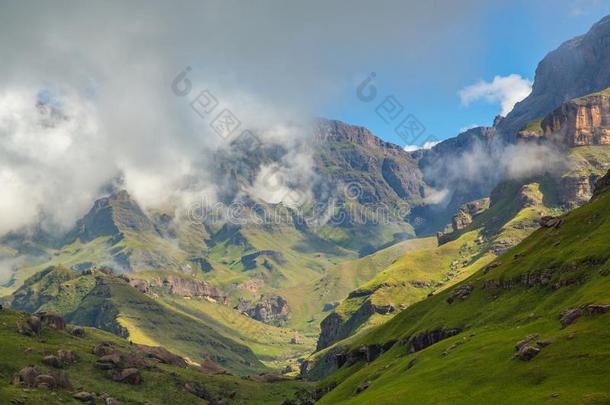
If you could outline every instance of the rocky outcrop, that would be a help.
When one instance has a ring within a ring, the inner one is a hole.
[[[17,321],[17,329],[20,334],[27,336],[34,336],[40,333],[42,328],[42,324],[40,320],[41,319],[33,315],[22,321]]]
[[[166,349],[162,347],[154,346],[149,346],[140,344],[137,347],[146,357],[152,359],[161,363],[166,364],[172,365],[183,368],[187,366],[186,361],[181,357],[172,353]]]
[[[280,296],[262,295],[258,302],[254,303],[247,300],[241,299],[235,309],[245,315],[264,323],[279,326],[283,325],[287,320],[290,312],[286,300]]]
[[[455,300],[459,299],[460,300],[464,300],[469,297],[473,290],[474,290],[474,286],[471,284],[465,284],[455,288],[448,298],[446,300],[447,303],[452,304]]]
[[[410,336],[401,340],[400,344],[407,346],[408,353],[414,353],[422,350],[440,341],[459,334],[462,330],[461,328],[444,328],[442,327],[431,331],[422,332],[418,334]]]
[[[560,315],[560,322],[563,328],[567,327],[573,323],[578,319],[583,316],[588,316],[604,314],[610,311],[610,304],[591,304],[578,307],[564,310]]]
[[[451,231],[445,232],[437,232],[437,238],[439,245],[446,243],[454,239],[458,235],[457,233],[471,224],[476,216],[487,210],[490,206],[490,198],[484,198],[476,200],[461,205],[453,216],[451,222]]]
[[[333,312],[323,319],[320,325],[321,330],[320,334],[318,338],[316,349],[317,351],[321,350],[342,339],[344,334],[342,327],[344,323],[344,319],[337,313]]]
[[[602,177],[597,180],[595,185],[594,187],[592,199],[597,197],[609,189],[610,189],[610,171],[607,173]]]
[[[596,94],[574,99],[563,104],[545,117],[541,122],[542,134],[545,138],[566,147],[598,145],[610,145],[610,93],[602,92]]]
[[[181,297],[198,298],[208,298],[223,304],[228,303],[228,296],[218,288],[205,281],[196,279],[169,274],[162,277],[155,277],[149,280],[140,279],[135,277],[124,277],[133,287],[144,293],[148,293],[152,292],[162,295],[176,295]]]
[[[368,319],[375,314],[385,315],[393,313],[397,310],[394,305],[390,304],[381,305],[373,304],[370,299],[366,299],[358,308],[358,309],[347,318],[345,318],[334,312],[323,319],[320,325],[321,329],[316,348],[317,352],[329,346],[338,341],[347,337]],[[372,291],[360,290],[356,290],[347,297],[350,298],[372,294]]]
[[[490,202],[490,198],[481,199],[469,202],[462,205],[452,219],[452,227],[454,231],[457,231],[463,229],[469,225],[472,221],[474,217],[489,208]]]
[[[539,223],[540,226],[546,228],[553,228],[557,229],[558,228],[562,225],[563,221],[561,218],[552,216],[544,216],[540,218]]]

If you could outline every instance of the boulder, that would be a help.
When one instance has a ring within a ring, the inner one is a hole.
[[[540,336],[537,334],[533,334],[527,336],[523,339],[517,342],[514,348],[518,351],[523,347],[535,341]]]
[[[17,322],[17,328],[19,333],[26,336],[33,336],[39,334],[42,328],[42,324],[39,317],[32,315],[25,320]]]
[[[35,367],[29,366],[20,370],[13,380],[13,385],[22,385],[28,387],[34,387],[36,378],[40,373]]]
[[[563,328],[567,327],[568,326],[574,322],[580,317],[583,315],[583,310],[580,308],[574,308],[572,309],[568,309],[562,312],[560,316],[560,322]]]
[[[42,363],[50,367],[57,368],[62,368],[64,365],[60,358],[54,355],[47,355],[42,359]]]
[[[71,389],[73,388],[71,383],[66,372],[62,371],[57,371],[50,374],[55,378],[57,387],[59,387],[67,389]]]
[[[36,377],[34,383],[34,387],[39,388],[43,388],[50,389],[56,387],[56,380],[53,376],[46,374],[41,374],[37,376]]]
[[[117,372],[112,376],[113,381],[120,382],[127,384],[138,385],[142,383],[142,376],[140,375],[140,371],[136,368],[127,368]]]
[[[76,337],[84,337],[85,333],[85,329],[83,327],[79,326],[75,326],[70,330],[70,334]]]
[[[127,368],[117,372],[113,374],[112,379],[117,382],[125,383],[133,385],[138,385],[142,383],[142,380],[140,372],[137,368]]]
[[[98,359],[96,363],[108,363],[113,365],[113,368],[119,368],[121,365],[121,357],[120,352],[116,351],[110,354],[106,355],[105,355]]]
[[[528,361],[532,359],[539,354],[539,353],[541,349],[540,348],[528,345],[523,345],[519,350],[516,356],[521,360],[526,361]]]
[[[156,347],[144,345],[138,345],[138,349],[146,355],[146,357],[151,358],[165,364],[168,364],[183,368],[187,366],[186,361],[180,356],[174,354],[170,352],[166,349],[162,347]]]
[[[99,357],[110,354],[115,351],[114,344],[111,342],[107,341],[103,341],[95,346],[92,350],[93,354],[94,354]]]
[[[457,299],[465,300],[472,292],[474,288],[475,287],[471,284],[466,284],[458,287],[454,289],[450,296],[446,299],[446,302],[450,304],[452,303]]]
[[[541,227],[549,228],[553,228],[557,229],[558,228],[562,225],[563,221],[561,218],[550,216],[542,216],[544,217],[540,218],[539,223]]]
[[[79,360],[78,359],[78,355],[77,354],[70,350],[64,350],[60,349],[57,353],[57,356],[62,363],[65,364],[69,364],[74,363]]]
[[[36,314],[40,318],[41,322],[48,325],[48,326],[58,330],[64,330],[66,325],[63,317],[57,314],[46,312],[39,312]]]
[[[591,304],[586,307],[588,313],[592,315],[601,314],[607,313],[610,309],[610,304]]]
[[[79,401],[84,402],[88,402],[93,401],[95,397],[92,393],[84,391],[81,391],[74,394],[73,393],[73,398]]]
[[[290,339],[290,344],[299,345],[304,344],[304,342],[302,338],[300,336],[296,335]]]

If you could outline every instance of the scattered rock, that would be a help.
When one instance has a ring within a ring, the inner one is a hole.
[[[73,393],[73,398],[74,398],[79,401],[84,402],[88,402],[93,401],[94,397],[95,396],[91,393],[85,391],[81,391],[74,394]]]
[[[303,340],[300,336],[296,335],[290,339],[290,344],[300,345],[305,343],[304,342]]]
[[[37,316],[33,315],[23,321],[17,321],[17,328],[19,333],[26,336],[33,336],[39,334],[42,328],[42,324],[40,320]]]
[[[71,389],[73,388],[71,383],[66,372],[62,371],[57,371],[59,372],[54,372],[50,374],[55,378],[57,386],[63,388],[67,389]]]
[[[60,330],[64,330],[66,325],[63,317],[57,314],[46,312],[39,312],[35,315],[39,317],[42,322],[55,329]]]
[[[114,344],[111,342],[107,341],[103,341],[94,347],[92,351],[95,355],[99,357],[110,354],[115,350],[114,348]]]
[[[610,304],[591,304],[586,307],[588,313],[592,315],[601,314],[607,313],[610,309]]]
[[[105,404],[108,405],[121,405],[124,404],[120,401],[116,399],[111,397],[107,397],[105,400]]]
[[[556,398],[560,396],[560,393],[556,392],[552,393],[551,396],[552,398]]]
[[[53,355],[47,355],[42,359],[42,363],[50,367],[57,368],[63,368],[64,365],[62,361],[57,356]]]
[[[148,357],[156,360],[162,363],[172,365],[183,368],[187,365],[186,361],[181,357],[170,352],[162,347],[156,347],[144,345],[138,345],[138,349],[142,352]]]
[[[50,375],[46,374],[41,374],[37,376],[36,377],[34,383],[34,387],[38,388],[42,388],[49,389],[53,388],[57,385],[54,377]]]
[[[30,366],[22,369],[19,372],[13,379],[13,385],[22,385],[28,387],[34,387],[36,377],[41,373],[34,367]]]
[[[142,380],[140,372],[137,368],[127,368],[122,370],[115,373],[112,378],[114,381],[119,382],[125,383],[133,385],[137,385],[141,384]]]
[[[539,223],[541,227],[549,228],[553,228],[557,229],[558,228],[562,225],[563,221],[563,219],[557,217],[549,216],[542,216],[544,217],[540,218]]]
[[[533,334],[527,336],[523,339],[516,343],[515,347],[517,351],[518,351],[525,346],[533,342],[540,337],[539,336],[538,334]]]
[[[574,322],[580,317],[583,315],[583,310],[580,308],[575,308],[573,309],[569,309],[562,312],[560,316],[560,322],[563,328],[567,327],[568,326]]]
[[[528,345],[524,345],[526,346],[521,347],[518,352],[516,356],[521,360],[526,361],[528,361],[532,359],[539,354],[539,353],[541,349],[540,348]]]
[[[472,292],[474,288],[475,287],[471,284],[466,284],[456,288],[452,293],[446,300],[450,305],[452,303],[457,299],[465,300]]]
[[[78,361],[78,355],[72,351],[70,350],[64,350],[60,349],[57,353],[57,356],[62,363],[65,364],[69,364],[74,363]]]
[[[84,337],[85,333],[85,329],[83,327],[79,326],[75,326],[70,330],[70,334],[76,337]]]

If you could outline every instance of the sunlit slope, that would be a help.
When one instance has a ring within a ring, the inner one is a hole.
[[[560,403],[605,403],[610,401],[610,393],[606,382],[610,361],[610,315],[606,312],[610,306],[610,193],[605,192],[588,204],[565,215],[559,228],[541,228],[519,245],[461,283],[411,306],[388,322],[349,342],[342,351],[352,358],[321,383],[325,386],[339,385],[321,399],[321,403],[405,403],[405,399],[418,403],[452,402],[457,403],[538,403],[550,400]],[[534,336],[528,344],[536,348],[538,354],[528,361],[515,358],[515,345],[529,335]],[[369,363],[355,355],[363,346],[369,350],[385,344],[386,351]],[[575,308],[582,314],[568,323],[562,314]],[[336,370],[338,365],[328,358],[326,367]]]

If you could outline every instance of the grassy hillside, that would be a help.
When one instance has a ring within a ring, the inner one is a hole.
[[[225,333],[218,333],[220,322],[204,312],[190,313],[139,291],[119,277],[98,272],[94,274],[79,274],[64,268],[51,267],[27,280],[23,287],[13,295],[11,305],[16,308],[32,312],[48,310],[64,315],[66,319],[79,325],[92,326],[126,337],[137,343],[166,347],[177,354],[191,359],[198,364],[207,357],[229,370],[243,374],[266,370],[249,347],[235,341],[235,334]]]
[[[610,395],[606,381],[610,363],[610,313],[605,313],[610,303],[610,193],[606,192],[590,203],[567,214],[558,228],[541,228],[520,244],[462,282],[410,307],[383,325],[343,344],[342,350],[349,360],[321,383],[327,387],[337,386],[321,399],[322,404],[404,403],[405,398],[416,403],[538,403],[546,401],[561,403],[609,403]],[[516,359],[516,344],[528,336],[535,336],[525,346],[538,354],[529,360]],[[368,363],[356,353],[371,352],[385,344],[385,352]],[[566,322],[566,312],[575,309],[582,314],[571,323]],[[326,368],[335,369],[339,366],[327,357]],[[325,366],[321,359],[317,366]]]
[[[185,388],[186,384],[196,384],[200,387],[204,387],[208,403],[263,404],[277,404],[293,396],[297,390],[309,387],[308,383],[295,381],[283,381],[272,383],[263,382],[255,378],[246,379],[231,375],[209,375],[193,366],[180,367],[148,360],[149,366],[140,370],[142,383],[136,386],[113,381],[107,377],[106,371],[93,367],[98,357],[92,353],[92,349],[103,341],[112,342],[114,349],[128,353],[138,353],[136,347],[125,340],[111,334],[92,328],[86,328],[84,337],[74,337],[66,331],[55,330],[44,325],[41,333],[36,336],[23,336],[17,332],[16,323],[26,318],[26,314],[5,309],[0,311],[0,345],[2,349],[0,359],[0,403],[79,403],[72,396],[74,392],[84,391],[108,395],[127,404],[147,403],[151,404],[184,403],[195,403],[203,401]],[[25,367],[33,365],[42,373],[53,373],[59,371],[43,364],[42,360],[45,355],[57,352],[59,350],[71,350],[79,357],[77,361],[64,367],[61,371],[65,372],[73,388],[57,388],[53,389],[27,388],[10,384],[15,374]],[[98,403],[102,403],[103,399],[98,399]]]
[[[507,181],[499,185],[492,194],[490,207],[473,217],[471,224],[446,236],[444,244],[436,245],[436,238],[423,239],[418,250],[407,252],[349,294],[322,324],[322,332],[317,349],[324,348],[339,340],[388,321],[401,310],[466,278],[487,264],[502,252],[517,244],[537,228],[539,218],[549,213],[559,212],[552,181],[545,177],[524,181]]]

